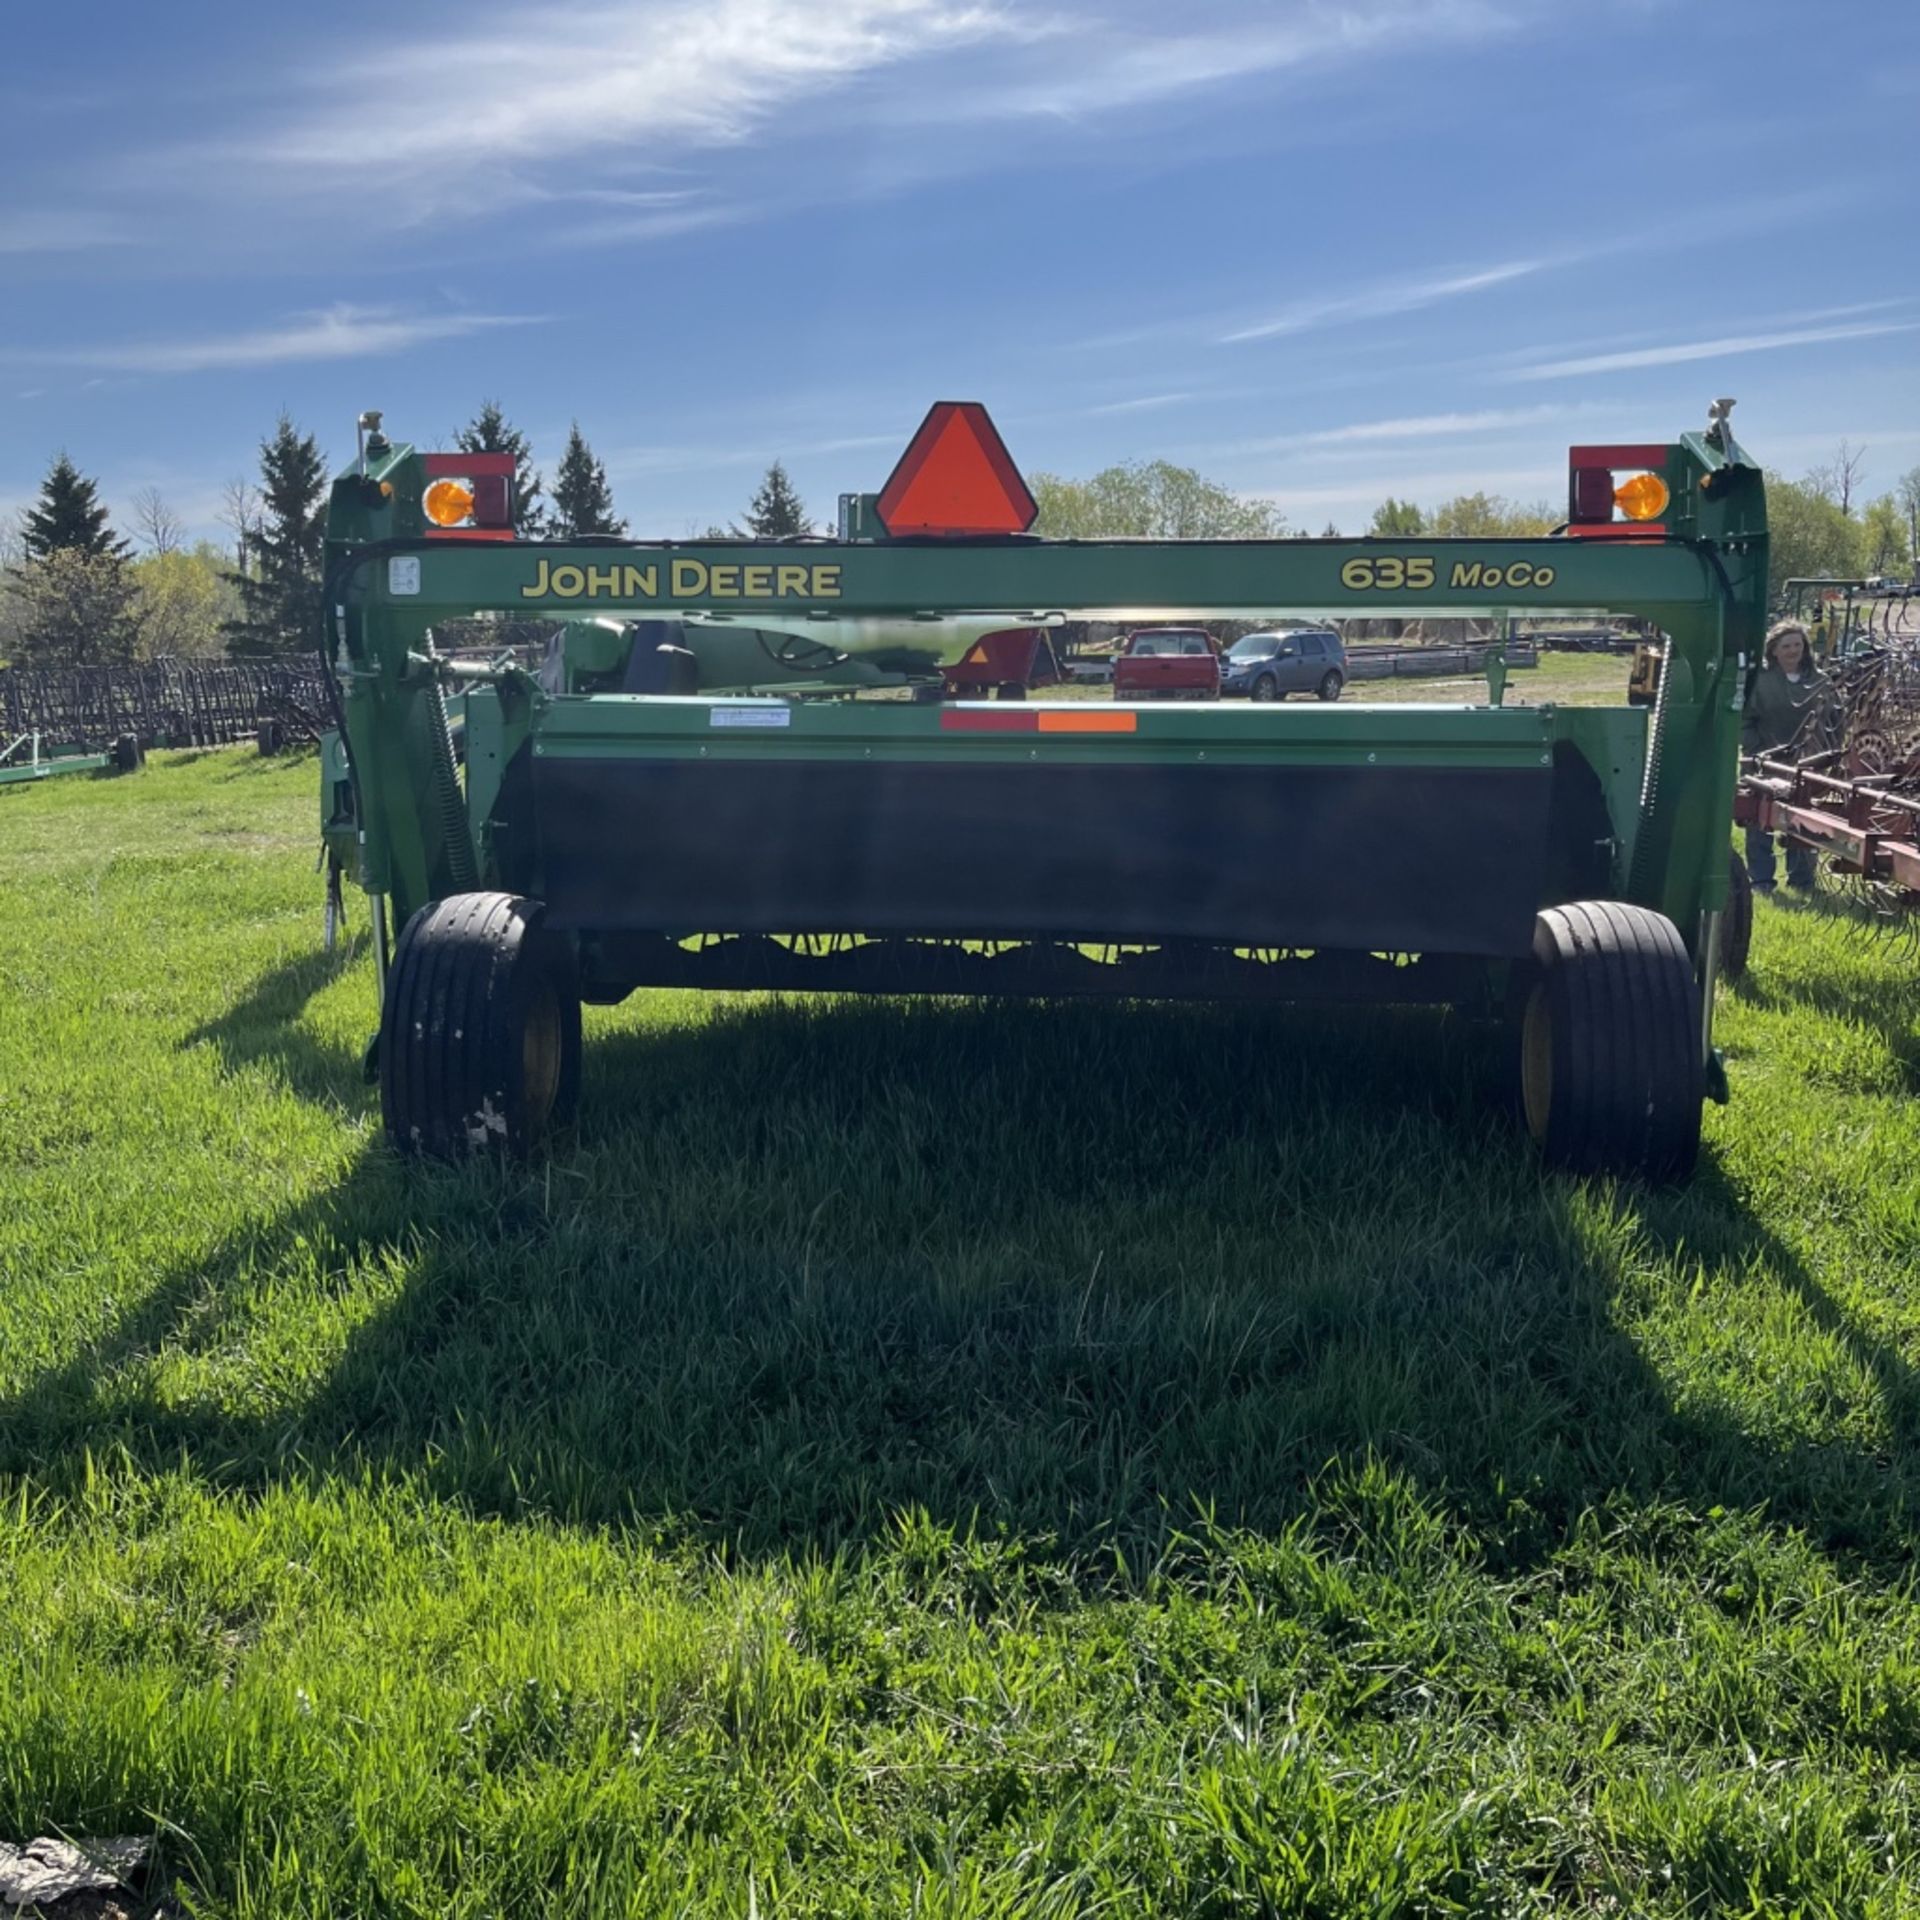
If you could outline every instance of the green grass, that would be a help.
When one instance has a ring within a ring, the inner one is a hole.
[[[407,1169],[385,1155],[357,1061],[374,1015],[368,966],[319,955],[312,760],[163,756],[139,779],[55,782],[0,799],[0,1834],[154,1832],[178,1909],[201,1916],[792,1915],[1920,1914],[1920,1617],[1914,1593],[1920,1301],[1920,994],[1913,955],[1814,907],[1761,904],[1751,985],[1722,1003],[1733,1088],[1691,1189],[1662,1195],[1543,1177],[1499,1114],[1492,1044],[1440,1018],[734,1001],[656,994],[589,1018],[587,1099],[577,1143],[527,1173]]]

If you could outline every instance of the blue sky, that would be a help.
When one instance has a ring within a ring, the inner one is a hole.
[[[780,456],[822,518],[839,491],[877,487],[929,401],[984,398],[1024,468],[1082,475],[1119,458],[1165,456],[1278,502],[1296,525],[1361,527],[1386,492],[1429,501],[1476,486],[1533,499],[1559,493],[1569,441],[1669,436],[1733,393],[1744,440],[1766,462],[1799,474],[1845,437],[1866,445],[1869,491],[1920,461],[1920,10],[1908,0],[1581,0],[672,0],[404,9],[340,0],[322,12],[198,1],[15,10],[0,89],[0,512],[21,505],[62,447],[120,504],[151,484],[200,532],[282,408],[343,459],[359,408],[382,406],[397,437],[444,445],[485,395],[498,397],[548,462],[578,416],[636,533],[674,537],[738,514],[768,459]]]

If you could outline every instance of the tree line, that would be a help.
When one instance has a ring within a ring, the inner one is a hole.
[[[205,540],[188,545],[181,522],[153,487],[132,496],[128,519],[139,549],[116,529],[94,483],[61,452],[15,530],[0,529],[0,663],[68,665],[222,653],[239,659],[279,657],[312,647],[319,632],[322,554],[329,465],[315,438],[283,415],[261,447],[258,479],[229,482],[222,519],[234,541],[231,551]],[[1920,552],[1920,466],[1877,497],[1867,498],[1865,450],[1843,440],[1833,459],[1796,481],[1768,474],[1774,590],[1791,576],[1909,575]],[[1033,475],[1038,533],[1055,538],[1136,537],[1174,539],[1303,537],[1272,502],[1248,497],[1166,460],[1114,464],[1086,479]],[[488,399],[454,438],[458,450],[512,455],[511,516],[520,537],[554,539],[625,534],[605,468],[574,421],[551,481],[536,467],[529,439]],[[1527,503],[1473,491],[1427,508],[1389,496],[1374,510],[1366,531],[1378,537],[1533,537],[1551,532],[1563,518],[1549,502]],[[738,524],[706,528],[707,537],[795,538],[815,531],[801,498],[779,460],[767,469]]]
[[[316,439],[283,415],[261,445],[258,478],[229,481],[221,517],[233,541],[231,550],[204,540],[187,544],[182,523],[155,488],[143,489],[128,505],[137,547],[115,527],[95,483],[63,451],[52,461],[36,499],[12,529],[0,528],[0,665],[82,665],[219,654],[238,659],[273,658],[312,648],[318,635],[329,464]],[[509,510],[521,538],[563,539],[625,534],[628,522],[616,513],[606,470],[574,421],[550,482],[535,466],[529,439],[489,399],[454,437],[460,452],[506,452],[514,458]],[[768,470],[738,526],[708,529],[715,536],[792,537],[812,530],[799,495],[778,461]]]

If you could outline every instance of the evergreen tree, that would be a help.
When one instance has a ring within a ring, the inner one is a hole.
[[[554,505],[548,528],[553,537],[564,539],[587,535],[621,535],[627,531],[626,522],[613,514],[610,490],[604,466],[594,457],[575,420],[550,493]]]
[[[530,441],[506,420],[498,402],[487,399],[471,422],[457,434],[457,447],[464,452],[509,452],[515,460],[511,488],[511,525],[521,537],[536,537],[543,531],[546,516],[539,504],[544,485],[532,462]]]
[[[42,486],[38,501],[25,513],[23,525],[24,546],[27,559],[36,560],[58,551],[77,551],[92,557],[127,558],[130,548],[110,531],[108,509],[98,501],[94,482],[80,474],[64,451],[56,458]]]
[[[801,498],[793,487],[781,463],[776,460],[769,468],[746,513],[746,534],[764,540],[784,539],[812,532]]]
[[[241,596],[242,616],[223,627],[229,653],[240,657],[283,654],[317,646],[321,636],[321,583],[327,474],[315,438],[298,434],[288,416],[280,416],[274,437],[262,443],[262,514],[249,543],[252,571],[227,576]]]

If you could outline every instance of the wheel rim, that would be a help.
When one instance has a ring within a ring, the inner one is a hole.
[[[522,1029],[521,1064],[523,1101],[529,1131],[538,1131],[552,1111],[558,1090],[563,1049],[559,999],[552,985],[543,980],[526,1014]]]
[[[1523,1105],[1529,1133],[1538,1142],[1544,1142],[1548,1130],[1552,1097],[1552,1020],[1544,984],[1536,984],[1529,995],[1523,1023],[1521,1047],[1521,1074]]]
[[[1342,683],[1339,674],[1330,671],[1323,679],[1320,690],[1322,698],[1330,700],[1336,698],[1341,688]]]
[[[1275,685],[1271,679],[1263,678],[1255,682],[1251,695],[1252,700],[1259,702],[1271,702],[1275,697]]]

